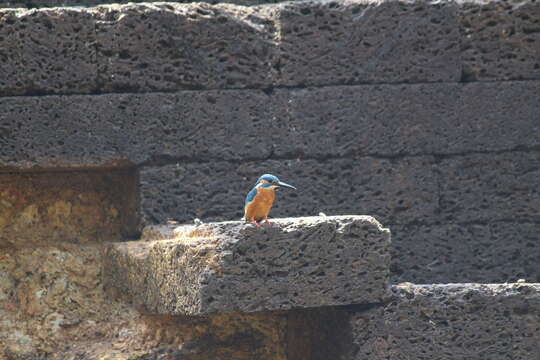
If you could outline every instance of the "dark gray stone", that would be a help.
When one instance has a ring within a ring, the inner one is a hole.
[[[493,285],[469,284],[393,286],[393,300],[382,309],[374,309],[353,315],[352,320],[354,343],[351,354],[343,359],[423,359],[459,360],[471,359],[500,360],[504,359],[523,360],[539,359],[540,353],[540,317],[540,284],[515,284]]]
[[[111,244],[106,253],[104,270],[106,285],[132,297],[135,302],[142,304],[151,312],[166,314],[204,315],[204,314],[304,308],[378,302],[386,295],[388,283],[390,232],[370,216],[341,216],[337,217],[312,217],[276,220],[272,226],[257,227],[239,222],[215,223],[162,229],[162,236],[154,236],[160,229],[154,229],[144,234],[141,241]]]
[[[276,59],[276,46],[273,37],[273,8],[237,7],[230,5],[211,5],[202,3],[182,4],[168,3],[102,7],[98,10],[102,18],[97,23],[100,83],[103,91],[140,91],[212,88],[262,88],[271,86],[273,70],[272,66]]]
[[[294,140],[276,148],[276,153],[281,155],[294,154],[306,154],[310,156],[344,156],[354,154],[388,155],[405,154],[450,154],[474,151],[495,151],[540,146],[540,102],[531,101],[532,94],[540,93],[540,82],[527,82],[483,83],[465,85],[459,84],[433,84],[362,86],[340,86],[289,91],[289,133]]]
[[[460,23],[463,72],[463,81],[480,81],[522,79],[540,79],[540,5],[536,0],[509,1],[493,0],[495,1],[460,0]]]
[[[496,154],[476,154],[453,157],[441,161],[437,168],[440,173],[440,213],[442,220],[447,221],[470,222],[482,222],[502,220],[525,222],[538,222],[540,218],[540,152],[535,150],[530,152],[515,152]]]
[[[165,161],[171,158],[186,161],[193,159],[226,159],[263,158],[271,155],[275,143],[286,135],[283,118],[273,111],[284,108],[274,102],[285,101],[276,96],[270,96],[258,91],[218,91],[192,92],[188,91],[174,94],[76,96],[14,98],[0,98],[0,166],[21,168],[42,167],[80,167],[113,165],[124,162],[136,164]]]
[[[465,153],[469,151],[493,151],[537,148],[540,144],[537,134],[540,130],[540,105],[529,98],[540,91],[540,81],[469,85],[441,84],[334,87],[306,90],[282,90],[271,92],[239,90],[185,91],[172,94],[125,94],[0,98],[0,167],[81,167],[111,165],[124,162],[135,164],[154,164],[218,160],[263,159],[274,157],[279,159],[345,157],[360,155],[382,156]]]
[[[422,284],[431,283],[448,283],[471,282],[483,283],[514,282],[522,278],[530,282],[540,282],[540,223],[495,222],[488,224],[461,224],[407,225],[390,225],[393,240],[392,251],[392,283],[409,282]]]
[[[0,96],[13,95],[69,93],[87,93],[95,91],[96,87],[97,68],[95,27],[95,23],[91,13],[80,9],[51,9],[39,11],[13,10],[0,10]]]
[[[443,2],[424,0],[409,2],[387,0],[378,2],[352,1],[316,1],[294,2],[281,5],[279,13],[280,63],[280,85],[324,85],[335,84],[458,81],[461,74],[459,47],[459,29],[457,15],[457,5],[453,2]]]
[[[181,164],[141,169],[141,204],[148,223],[159,223],[171,218],[180,221],[190,221],[196,217],[203,219],[220,220],[238,219],[242,217],[245,196],[254,185],[259,176],[268,172],[275,174],[283,180],[298,187],[297,191],[279,190],[270,217],[317,215],[320,211],[328,215],[353,213],[372,214],[384,222],[393,223],[405,223],[433,217],[437,209],[437,181],[432,170],[432,157],[419,157],[393,161],[384,159],[366,158],[319,160],[276,160],[235,163],[227,162],[212,162],[201,164]]]

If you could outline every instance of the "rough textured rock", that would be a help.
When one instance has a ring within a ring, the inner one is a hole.
[[[289,124],[291,141],[276,149],[276,153],[297,153],[309,156],[344,156],[354,154],[392,155],[401,154],[449,154],[473,151],[495,151],[540,146],[539,134],[540,130],[540,105],[522,94],[540,93],[540,82],[505,82],[507,83],[453,84],[389,85],[371,86],[341,86],[295,90],[288,92],[289,104]]]
[[[215,91],[195,92],[188,91],[174,94],[75,96],[16,98],[0,98],[0,145],[0,166],[23,168],[38,166],[45,167],[84,167],[130,163],[158,163],[172,159],[183,161],[217,158],[223,159],[262,158],[270,156],[278,139],[287,133],[284,116],[277,114],[285,108],[275,102],[285,102],[280,96],[270,96],[261,91]],[[228,109],[225,117],[223,109]],[[260,136],[269,132],[269,136]]]
[[[351,355],[346,359],[439,359],[443,360],[472,359],[498,360],[503,359],[526,360],[537,359],[540,354],[540,320],[538,316],[540,309],[540,284],[510,284],[490,285],[468,284],[452,284],[450,285],[423,285],[393,287],[394,299],[382,309],[377,309],[356,314],[352,319],[352,327],[355,340]]]
[[[435,84],[332,87],[305,90],[285,89],[268,92],[249,90],[184,91],[172,94],[128,94],[0,98],[0,166],[17,168],[46,167],[85,167],[131,163],[154,165],[215,160],[294,159],[298,157],[319,158],[365,155],[382,156],[432,154],[447,154],[539,148],[540,143],[537,134],[540,130],[540,105],[522,94],[540,93],[540,81],[479,84]]]
[[[442,161],[438,166],[441,181],[440,188],[440,205],[441,217],[446,221],[471,222],[504,220],[526,222],[540,222],[540,152],[536,151],[497,154],[475,154],[449,158]]]
[[[147,2],[149,1],[137,0],[134,1],[130,0],[11,0],[9,1],[0,1],[0,8],[36,8],[76,6],[86,7],[95,6],[102,4],[110,4],[112,3],[117,4],[134,3]],[[242,5],[254,5],[266,3],[276,3],[281,1],[279,0],[206,0],[202,2],[214,4],[219,3],[228,3]],[[172,3],[191,3],[191,0],[171,0]]]
[[[116,169],[104,171],[71,172],[17,173],[0,173],[0,248],[11,247],[27,247],[46,246],[56,242],[88,243],[92,242],[115,241],[134,236],[139,231],[138,206],[138,177],[135,169]]]
[[[512,2],[495,0],[491,1],[463,0],[442,2],[429,0],[402,1],[398,0],[368,1],[342,0],[336,1],[299,1],[272,5],[247,7],[228,4],[189,3],[110,5],[89,9],[62,8],[33,10],[0,9],[0,96],[36,94],[170,91],[184,89],[247,88],[271,88],[275,86],[344,85],[359,83],[409,83],[540,79],[540,35],[538,28],[540,5],[534,0]],[[22,6],[97,5],[100,0],[52,0],[43,2],[17,1],[0,2],[0,7]],[[229,0],[238,4],[251,5],[263,0]]]
[[[0,10],[0,96],[13,95],[64,93],[88,93],[96,90],[97,61],[95,45],[96,40],[94,28],[95,24],[91,13],[81,9],[56,9],[36,11],[16,10]]]
[[[280,65],[280,85],[317,85],[367,83],[386,83],[452,81],[458,81],[461,74],[459,47],[459,30],[457,16],[457,5],[453,2],[422,1],[387,1],[378,2],[364,1],[319,1],[293,2],[281,6],[279,11]]]
[[[196,315],[218,313],[266,311],[378,302],[386,293],[388,276],[390,232],[369,216],[342,216],[338,217],[313,217],[275,220],[274,226],[257,228],[251,224],[232,222],[178,227],[173,239],[153,241],[149,239],[110,245],[105,256],[105,275],[108,287],[131,296],[136,303],[143,304],[149,311],[161,314],[179,314]]]
[[[460,16],[461,48],[463,68],[463,81],[480,81],[520,79],[540,79],[540,4],[534,0],[508,1],[499,1],[460,0]]]
[[[540,223],[519,223],[517,218],[514,222],[494,222],[487,224],[448,224],[442,223],[430,225],[388,225],[392,232],[392,260],[391,271],[393,283],[410,282],[421,284],[432,283],[448,283],[471,282],[481,283],[514,282],[522,278],[529,282],[540,282],[540,243],[538,239]]]
[[[349,214],[372,214],[385,223],[406,223],[420,219],[434,217],[437,210],[437,180],[433,171],[433,159],[429,157],[407,158],[395,161],[384,159],[361,157],[363,158],[320,160],[287,160],[253,161],[237,164],[226,162],[212,162],[200,164],[181,164],[152,168],[142,168],[141,173],[141,203],[147,223],[161,223],[169,219],[185,222],[195,218],[219,220],[235,220],[243,217],[244,198],[261,174],[270,172],[279,176],[282,180],[297,186],[297,191],[279,191],[270,217],[318,215],[320,211],[328,215]],[[223,178],[227,184],[223,187]]]
[[[271,85],[272,64],[276,61],[276,47],[273,36],[272,8],[250,8],[221,5],[212,6],[204,3],[180,4],[169,3],[102,7],[98,9],[102,18],[97,22],[97,32],[100,69],[100,87],[105,91],[134,91],[169,90],[203,88],[263,88]]]
[[[177,317],[157,316],[138,311],[127,302],[111,298],[103,289],[101,268],[102,254],[102,245],[84,246],[69,244],[57,244],[50,248],[22,249],[0,253],[0,359],[151,359],[167,357],[180,357],[187,360],[222,359],[250,360],[254,358],[268,360],[285,360],[287,319],[286,313],[229,314],[206,317]]]

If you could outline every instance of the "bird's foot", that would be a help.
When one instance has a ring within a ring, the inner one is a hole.
[[[271,226],[274,224],[267,219],[264,219],[264,223],[265,222],[267,226]]]
[[[254,220],[252,221],[251,222],[251,223],[258,227],[262,226],[255,220]]]

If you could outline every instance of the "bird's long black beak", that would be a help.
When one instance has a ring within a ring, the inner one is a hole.
[[[277,184],[281,187],[289,188],[292,189],[296,190],[297,189],[293,186],[289,184],[279,181]]]

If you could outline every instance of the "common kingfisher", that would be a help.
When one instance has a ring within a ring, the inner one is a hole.
[[[260,227],[260,222],[264,220],[268,225],[272,225],[268,220],[268,215],[275,199],[275,192],[279,187],[288,188],[296,190],[294,186],[281,182],[276,176],[269,174],[263,174],[258,180],[254,188],[247,194],[245,202],[245,221],[250,222]]]

